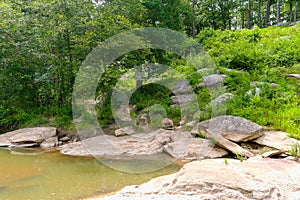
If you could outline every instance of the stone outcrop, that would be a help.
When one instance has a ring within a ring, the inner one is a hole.
[[[156,178],[139,186],[128,186],[111,196],[104,197],[99,199],[105,200],[120,199],[150,199],[154,200],[169,199],[191,199],[195,200],[202,199],[210,199],[214,200],[225,199],[258,200],[262,199],[271,200],[295,200],[299,198],[300,184],[300,164],[293,161],[270,159],[268,158],[264,159],[260,157],[254,157],[243,162],[237,160],[229,159],[225,163],[223,159],[211,159],[199,161],[195,161],[187,164],[177,173]]]
[[[0,135],[0,147],[13,147],[17,148],[32,147],[40,146],[41,143],[50,138],[56,137],[56,128],[52,127],[38,127],[34,128],[25,128],[10,132]]]

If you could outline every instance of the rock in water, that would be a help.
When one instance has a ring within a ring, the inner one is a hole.
[[[58,138],[56,137],[50,137],[52,138],[48,138],[43,141],[40,145],[41,148],[49,148],[54,147],[58,145]]]
[[[29,145],[34,146],[38,145],[44,141],[45,140],[52,137],[56,136],[56,128],[52,127],[37,127],[33,128],[25,128],[10,132],[0,135],[0,146],[13,147],[23,147]]]
[[[196,131],[200,130],[204,130],[204,131],[208,129],[216,134],[219,134],[225,138],[232,141],[237,142],[242,142],[252,140],[257,138],[263,135],[263,127],[255,123],[245,119],[237,116],[226,115],[207,120],[199,123]]]

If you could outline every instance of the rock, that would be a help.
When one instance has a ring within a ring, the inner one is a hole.
[[[286,78],[295,78],[299,80],[300,80],[300,74],[288,74],[287,73]]]
[[[138,122],[141,127],[142,126],[147,126],[149,124],[150,118],[148,114],[145,113],[143,114],[140,116],[139,115]]]
[[[164,118],[161,122],[163,128],[166,129],[170,130],[174,129],[174,125],[172,120],[168,118]]]
[[[262,154],[261,156],[264,158],[271,157],[282,154],[284,152],[281,150],[272,150],[274,151],[269,151]]]
[[[114,113],[116,117],[120,119],[122,121],[126,122],[130,122],[132,120],[130,116],[130,109],[129,105],[125,104],[127,105],[120,105],[119,108],[118,107],[115,113]]]
[[[225,138],[232,141],[236,142],[240,142],[252,140],[257,138],[263,135],[263,127],[255,123],[245,119],[237,116],[225,115],[223,116],[219,116],[215,118],[198,123],[198,128],[194,129],[193,132],[200,130],[204,130],[208,129],[216,134],[220,134],[221,135]]]
[[[0,135],[0,146],[5,147],[21,147],[19,148],[37,146],[41,143],[46,139],[56,136],[56,128],[52,127],[38,127],[34,128],[25,128],[10,132]]]
[[[217,87],[222,85],[224,80],[226,76],[225,75],[221,75],[213,74],[213,75],[204,76],[202,77],[203,83],[202,81],[199,85],[199,87]]]
[[[192,121],[185,124],[187,127],[195,127],[195,126],[197,122],[196,121]]]
[[[59,141],[66,142],[70,141],[71,139],[71,138],[67,136],[63,136],[65,137],[59,138]]]
[[[250,85],[251,87],[255,86],[259,86],[268,85],[272,87],[278,87],[279,85],[275,83],[262,82],[254,81],[255,82],[250,82]]]
[[[163,152],[163,146],[171,142],[174,136],[175,132],[161,129],[148,133],[135,134],[130,136],[117,137],[106,135],[102,135],[91,138],[86,139],[79,142],[72,143],[63,145],[58,148],[61,152],[63,154],[75,156],[94,156],[99,157],[122,156],[135,156],[152,155]]]
[[[259,87],[257,87],[253,89],[248,91],[246,94],[251,97],[256,96],[260,96],[261,90]]]
[[[230,141],[225,138],[221,135],[217,133],[217,134],[212,131],[208,130],[206,131],[208,132],[203,132],[207,137],[212,139],[218,146],[230,151],[235,154],[240,155],[244,157],[253,157],[254,155],[254,154],[243,148],[237,144]]]
[[[228,68],[225,68],[225,71],[231,73],[236,73],[240,74],[245,73],[243,71],[239,70],[232,69]]]
[[[188,101],[192,100],[193,96],[194,95],[179,95],[177,96],[172,96],[171,98],[173,106],[174,105],[184,105],[188,103]]]
[[[185,80],[181,80],[179,81],[178,81],[174,84],[172,88],[172,92],[177,95],[190,94],[192,93],[192,88],[189,83]]]
[[[274,159],[264,159],[259,157],[255,157],[243,162],[231,159],[226,160],[228,164],[225,164],[224,159],[210,159],[192,162],[185,164],[183,168],[177,173],[153,179],[139,186],[128,186],[111,196],[104,197],[99,199],[105,200],[122,199],[149,199],[153,200],[170,199],[191,199],[195,200],[204,199],[210,199],[214,200],[225,199],[258,200],[262,199],[267,200],[276,200],[297,199],[300,189],[300,164],[296,162]]]
[[[186,160],[197,160],[209,158],[217,158],[222,157],[228,154],[228,152],[223,149],[217,147],[212,144],[210,140],[206,139],[198,138],[189,138],[185,139],[182,139],[175,142],[169,143],[168,145],[164,146],[164,151],[173,157],[177,159]]]
[[[288,133],[283,132],[273,131],[266,131],[262,136],[253,141],[254,142],[258,143],[258,144],[267,146],[272,147],[279,150],[288,151],[294,143],[300,142],[300,141],[297,140],[293,138],[289,138],[287,134]]]
[[[232,98],[235,96],[231,93],[225,93],[221,95],[211,101],[208,105],[209,106],[205,106],[206,110],[208,107],[221,106],[225,105],[226,101],[227,100]]]
[[[124,127],[116,130],[115,132],[115,136],[119,137],[120,136],[130,135],[135,133],[135,131],[133,127],[131,126],[127,126],[129,127]]]
[[[13,143],[18,143],[33,142],[40,143],[46,139],[52,137],[54,137],[56,134],[56,128],[52,127],[37,127],[35,128],[28,128],[17,130],[18,134],[15,135],[9,138],[9,140]]]
[[[58,145],[58,138],[56,137],[50,137],[52,138],[48,138],[43,141],[40,145],[41,148],[49,148],[54,147]]]

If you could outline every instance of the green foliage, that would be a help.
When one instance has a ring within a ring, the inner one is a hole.
[[[292,156],[300,158],[300,143],[294,143],[288,151],[288,153]]]
[[[199,137],[204,139],[208,138],[204,135],[206,134],[203,134],[201,130],[198,130],[198,134],[197,137]]]
[[[240,162],[243,162],[244,161],[244,157],[241,155],[237,153],[234,153],[236,157],[236,158],[240,160]]]
[[[252,71],[257,69],[260,70],[266,66],[271,67],[287,66],[290,67],[300,61],[299,53],[300,51],[300,38],[299,40],[300,25],[292,27],[271,27],[264,29],[255,28],[251,30],[238,30],[232,31],[228,30],[224,31],[208,29],[204,30],[198,34],[197,38],[200,44],[208,50],[210,55],[215,59],[217,65],[223,67]]]

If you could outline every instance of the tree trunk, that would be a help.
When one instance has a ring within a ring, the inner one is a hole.
[[[293,19],[293,0],[289,0],[289,22],[292,23]]]
[[[192,12],[192,16],[193,20],[192,25],[192,34],[193,38],[196,38],[196,34],[195,19],[195,4],[196,4],[195,0],[193,0],[193,5],[192,10],[193,8]]]
[[[280,0],[277,0],[277,24],[279,24],[281,22],[280,17]]]
[[[251,29],[252,27],[252,20],[251,5],[251,0],[248,0],[248,29]]]
[[[242,10],[241,8],[242,16],[242,28],[245,28],[245,17],[244,8],[244,4],[242,0],[241,5]]]
[[[270,0],[267,0],[266,11],[266,27],[269,26],[270,26]]]
[[[298,21],[297,20],[297,14],[298,2],[296,1],[295,5],[294,18],[294,22]]]
[[[259,23],[259,27],[262,28],[262,22],[261,9],[261,0],[259,0],[258,3],[258,11]]]

